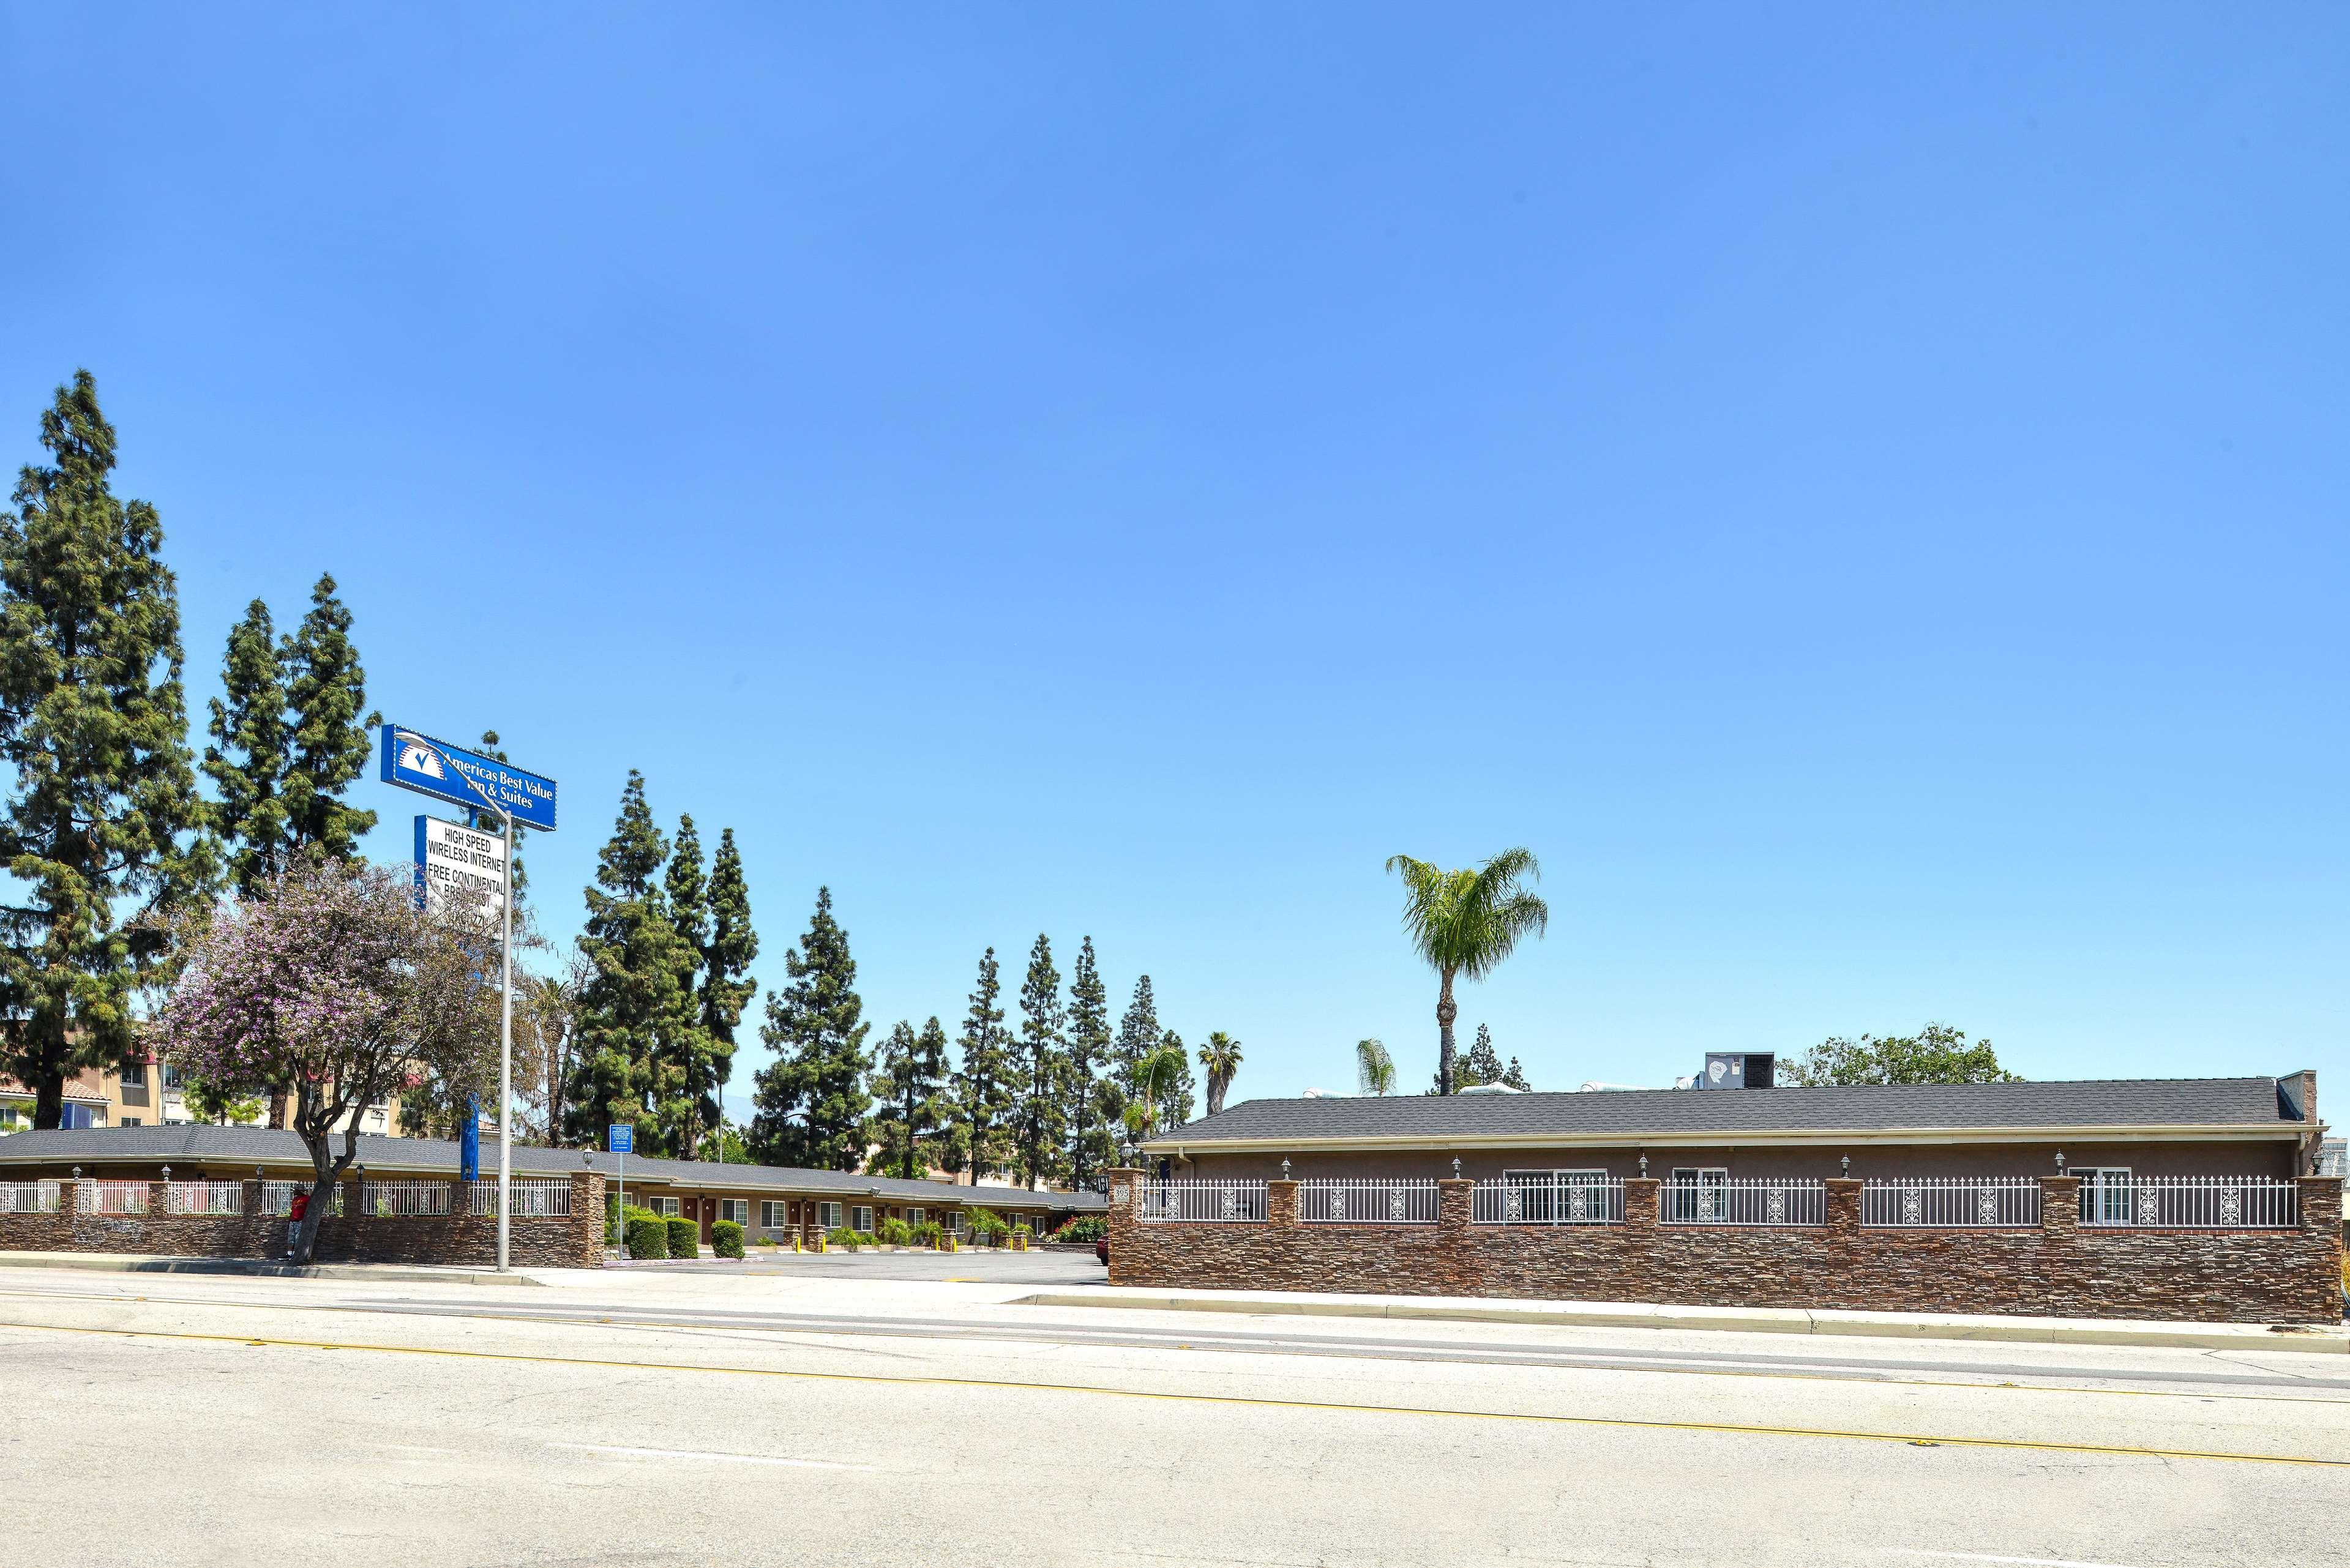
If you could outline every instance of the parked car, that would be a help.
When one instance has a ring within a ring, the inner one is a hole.
[[[1096,1248],[1097,1260],[1106,1267],[1109,1262],[1109,1243],[1106,1235],[1097,1239]]]

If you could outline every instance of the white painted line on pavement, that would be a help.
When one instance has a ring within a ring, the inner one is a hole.
[[[843,1462],[792,1458],[551,1441],[544,1445],[550,1449],[629,1458],[682,1459],[874,1473],[879,1467]]]
[[[2052,1559],[1918,1549],[1888,1549],[1893,1555],[1992,1564],[2017,1565],[2021,1568],[2130,1568],[2130,1565]]]

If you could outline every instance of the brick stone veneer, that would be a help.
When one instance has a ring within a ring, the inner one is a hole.
[[[261,1182],[246,1179],[239,1215],[176,1215],[166,1212],[165,1182],[150,1182],[149,1212],[140,1216],[78,1212],[75,1180],[61,1180],[59,1211],[53,1213],[0,1213],[0,1251],[141,1254],[196,1258],[283,1259],[287,1220],[263,1215]],[[472,1216],[463,1183],[451,1183],[452,1215],[380,1218],[359,1217],[358,1182],[346,1182],[345,1216],[328,1216],[320,1226],[317,1261],[486,1265],[495,1262],[496,1216]],[[509,1259],[515,1267],[597,1267],[602,1264],[605,1176],[593,1171],[569,1174],[569,1217],[538,1218],[515,1215],[509,1220]]]
[[[1918,1230],[1863,1228],[1859,1179],[1828,1179],[1825,1226],[1788,1228],[1659,1224],[1658,1180],[1626,1180],[1623,1224],[1601,1226],[1482,1225],[1471,1223],[1471,1181],[1440,1180],[1437,1224],[1298,1224],[1295,1182],[1268,1182],[1266,1224],[1137,1221],[1131,1198],[1139,1172],[1111,1172],[1109,1283],[1124,1285],[1624,1301],[1659,1303],[2306,1324],[2342,1322],[2342,1179],[2300,1177],[2300,1226],[2294,1230],[2167,1231],[2079,1228],[2076,1178],[2044,1178],[2039,1228]]]

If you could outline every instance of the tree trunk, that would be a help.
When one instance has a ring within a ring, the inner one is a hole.
[[[62,1123],[63,1075],[46,1074],[39,1075],[35,1084],[35,1102],[34,1127],[37,1130],[51,1130],[58,1128]]]
[[[1454,1093],[1455,1073],[1455,1041],[1454,1027],[1457,1015],[1457,1007],[1452,994],[1453,974],[1447,971],[1440,977],[1440,999],[1437,1009],[1437,1018],[1440,1027],[1440,1094],[1449,1096]]]

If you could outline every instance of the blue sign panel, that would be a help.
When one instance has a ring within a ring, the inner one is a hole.
[[[480,1180],[479,1166],[480,1138],[478,1097],[469,1096],[461,1139],[461,1179],[468,1183]]]
[[[556,787],[554,782],[406,729],[386,723],[380,742],[380,781],[468,807],[482,807],[484,795],[513,815],[515,826],[550,832],[556,827]]]
[[[618,1154],[632,1153],[633,1126],[612,1125],[608,1128],[608,1151]]]

